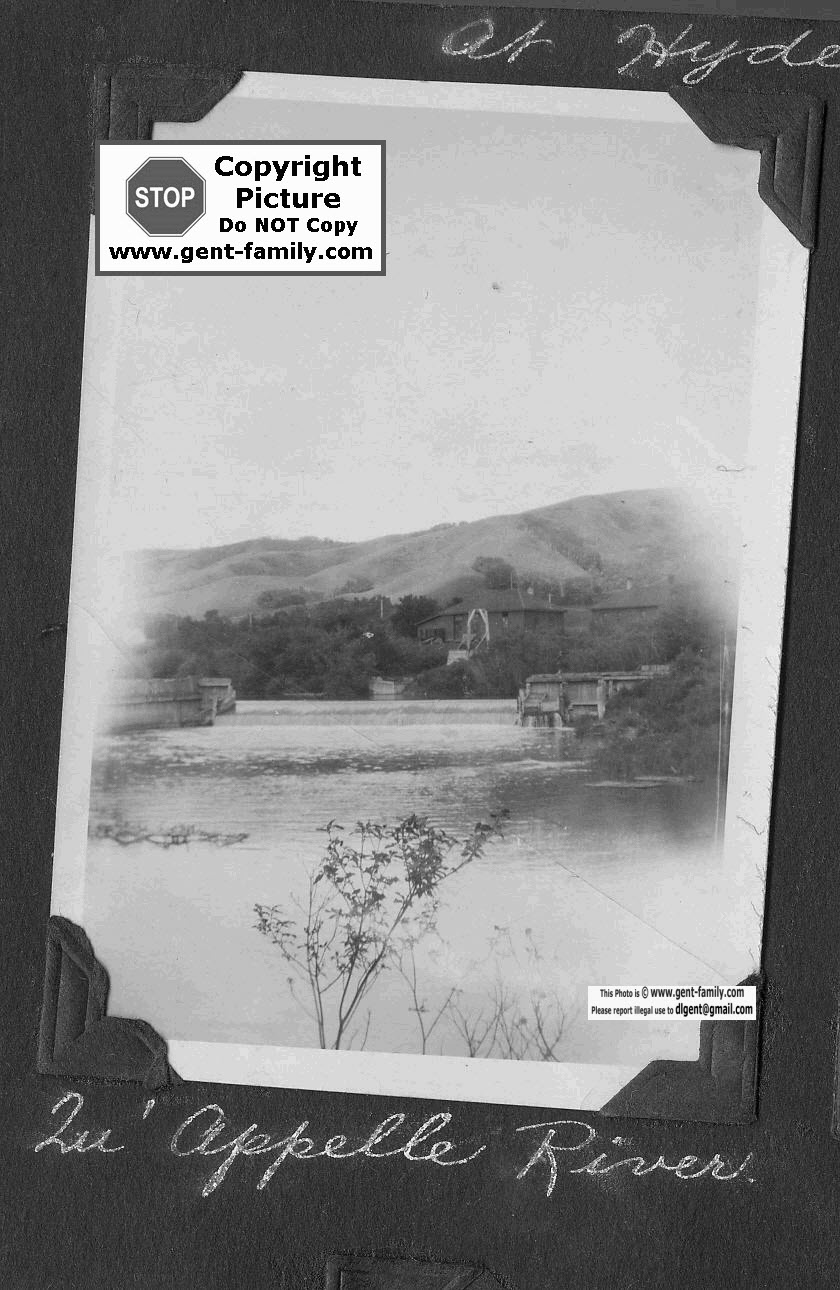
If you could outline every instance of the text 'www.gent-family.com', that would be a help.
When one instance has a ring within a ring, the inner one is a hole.
[[[652,985],[590,986],[587,992],[587,1018],[593,1021],[663,1020],[716,1020],[753,1021],[757,1019],[757,990],[755,985],[738,985],[734,986],[689,984],[673,986]]]
[[[258,142],[100,143],[97,148],[96,205],[96,275],[183,274],[383,275],[385,271],[385,142],[381,141],[344,141]]]

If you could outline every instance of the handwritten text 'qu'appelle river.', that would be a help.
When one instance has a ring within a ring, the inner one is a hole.
[[[753,1182],[753,1152],[738,1162],[716,1151],[712,1156],[691,1154],[648,1157],[632,1149],[632,1140],[597,1130],[585,1120],[564,1118],[521,1124],[508,1137],[496,1136],[490,1141],[456,1139],[451,1111],[423,1117],[396,1110],[365,1131],[351,1133],[325,1133],[307,1119],[279,1130],[266,1130],[255,1122],[243,1128],[229,1121],[221,1105],[209,1102],[164,1132],[165,1149],[176,1159],[207,1166],[198,1172],[202,1197],[209,1197],[232,1173],[247,1168],[258,1192],[267,1188],[279,1170],[328,1162],[336,1167],[349,1160],[374,1162],[403,1161],[418,1167],[469,1169],[489,1153],[504,1151],[516,1182],[534,1178],[550,1198],[561,1174],[597,1178],[622,1175],[635,1179],[664,1174],[683,1183],[705,1180],[717,1183]],[[131,1150],[124,1132],[87,1123],[84,1094],[69,1090],[52,1106],[50,1130],[33,1144],[34,1152],[69,1157],[90,1153],[113,1156]],[[168,1115],[165,1104],[155,1116],[156,1099],[149,1098],[139,1118],[141,1125],[151,1126]]]
[[[624,30],[617,37],[618,45],[626,47],[622,52],[622,64],[616,69],[619,76],[631,78],[641,70],[653,68],[679,71],[683,84],[696,85],[706,80],[726,63],[739,60],[751,66],[777,64],[794,71],[810,69],[840,70],[840,44],[820,45],[812,28],[805,29],[790,40],[750,45],[738,38],[718,46],[711,40],[697,38],[694,23],[687,24],[673,39],[661,35],[651,23],[638,23]],[[497,36],[496,22],[488,16],[470,22],[447,34],[440,48],[445,55],[472,61],[499,60],[512,65],[528,50],[556,51],[557,42],[550,36],[549,19],[543,19],[512,39]]]

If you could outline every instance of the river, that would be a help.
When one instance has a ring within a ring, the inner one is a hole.
[[[459,834],[503,807],[511,814],[503,837],[442,888],[436,936],[426,936],[417,949],[418,996],[427,1027],[448,995],[471,1026],[487,1016],[501,990],[511,1017],[533,1013],[535,999],[556,1032],[562,1014],[561,1060],[642,1064],[655,1057],[695,1057],[698,1031],[692,1023],[592,1023],[583,1016],[588,984],[731,983],[749,972],[744,929],[754,917],[713,843],[714,790],[702,784],[664,783],[645,788],[600,786],[576,754],[574,734],[516,727],[513,703],[430,702],[244,702],[212,727],[99,736],[94,753],[90,826],[123,824],[153,834],[191,825],[207,834],[248,835],[230,846],[207,838],[169,847],[90,836],[85,877],[84,925],[112,980],[111,1013],[144,1018],[170,1039],[307,1046],[317,1043],[312,1022],[288,989],[289,971],[278,950],[255,929],[254,903],[291,905],[321,853],[328,820],[350,827],[360,818],[390,823],[416,812]],[[384,974],[369,1000],[368,1051],[419,1052],[419,1029],[406,982],[394,971]],[[463,1054],[464,1041],[451,1009],[443,1014],[428,1042],[429,1053]],[[361,1045],[367,1012],[360,1012],[354,1042]]]

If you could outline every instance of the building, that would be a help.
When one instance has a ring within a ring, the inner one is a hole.
[[[236,693],[229,678],[209,677],[200,677],[196,682],[202,698],[202,705],[204,709],[212,708],[215,715],[222,715],[236,711]]]
[[[591,625],[597,629],[598,625],[608,625],[614,623],[633,626],[646,624],[658,615],[669,598],[669,588],[661,586],[635,587],[632,581],[628,579],[624,589],[608,594],[590,606]]]
[[[213,725],[216,715],[235,711],[236,694],[228,678],[200,678],[187,676],[172,678],[127,679],[115,683],[100,708],[100,724],[109,733],[170,727],[203,726]]]
[[[369,680],[369,697],[373,700],[390,700],[398,698],[402,695],[412,681],[413,677],[405,677],[392,679],[375,676]]]
[[[438,640],[453,649],[469,653],[511,631],[563,632],[564,610],[543,599],[519,590],[497,591],[488,589],[450,605],[418,623],[417,632],[420,642]]]
[[[519,693],[517,706],[519,725],[556,726],[570,725],[580,716],[590,716],[599,720],[603,719],[608,700],[622,691],[633,690],[669,676],[672,672],[669,664],[645,666],[634,672],[567,672],[551,674],[536,674],[528,677]]]
[[[559,727],[569,724],[563,677],[558,674],[536,674],[528,677],[523,688],[519,690],[517,706],[517,723],[524,726],[540,726]]]

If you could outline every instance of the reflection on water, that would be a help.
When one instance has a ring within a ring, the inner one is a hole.
[[[288,993],[286,964],[254,927],[253,905],[285,903],[302,891],[306,872],[320,857],[324,825],[333,818],[349,827],[359,818],[393,822],[413,811],[459,833],[504,806],[511,814],[505,836],[443,889],[438,932],[417,954],[422,998],[431,1017],[454,985],[463,1011],[477,1017],[501,983],[511,998],[560,1000],[566,1017],[560,1056],[567,1061],[645,1062],[656,1056],[693,1057],[698,1033],[692,1024],[589,1023],[583,1015],[587,985],[603,983],[712,983],[740,979],[749,969],[744,929],[753,918],[747,888],[722,872],[723,860],[712,844],[713,797],[707,785],[665,784],[645,789],[595,787],[568,733],[516,728],[511,703],[247,703],[211,728],[156,731],[100,738],[96,751],[91,802],[91,825],[125,822],[155,833],[190,824],[208,833],[247,834],[245,842],[221,848],[205,840],[165,849],[147,843],[125,846],[101,837],[89,842],[85,895],[85,926],[112,977],[112,1013],[142,1016],[169,1038],[311,1046],[313,1025]],[[368,1050],[417,1052],[419,1034],[404,981],[390,973],[372,995]],[[464,1053],[455,1029],[445,1018],[435,1030],[429,1052]]]

